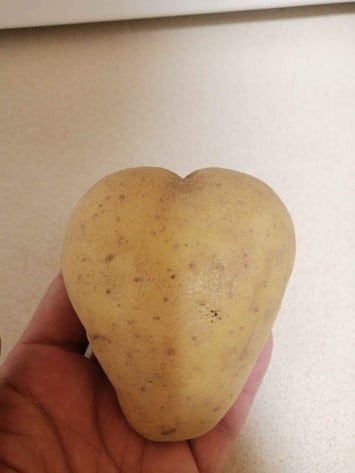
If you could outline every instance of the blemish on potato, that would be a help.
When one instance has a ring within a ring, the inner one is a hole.
[[[121,201],[125,199],[127,197],[123,194],[121,194],[118,196]]]
[[[155,320],[160,320],[160,317],[158,316],[153,316],[152,319]]]
[[[218,406],[214,408],[213,407],[213,412],[218,412],[221,408],[222,407]]]
[[[129,319],[131,320],[128,320],[127,324],[128,322],[128,325],[131,325],[135,323],[135,320],[133,319]]]
[[[173,273],[170,277],[171,279],[175,279],[176,277],[175,273],[174,275]]]
[[[176,352],[173,348],[169,348],[167,351],[167,355],[169,356],[173,356],[177,353]]]
[[[196,266],[193,262],[190,262],[188,266],[189,266],[189,269],[193,270],[194,268],[195,270]]]
[[[164,301],[165,303],[169,301],[168,297],[164,297],[163,299],[163,303]]]
[[[115,220],[117,221],[115,222],[120,222],[121,221],[121,217],[119,216],[117,216]]]
[[[112,261],[114,259],[115,255],[111,254],[108,254],[105,258],[105,262],[108,263]]]
[[[146,392],[146,389],[143,385],[140,389],[141,392]]]
[[[143,282],[143,278],[141,277],[136,277],[132,280],[135,282]]]
[[[197,341],[197,337],[195,336],[191,336],[191,338],[193,341]]]
[[[90,337],[93,342],[98,340],[101,341],[106,342],[110,344],[111,344],[111,340],[106,336],[102,334],[98,333],[95,333]]]
[[[255,313],[259,312],[259,307],[257,304],[254,308],[254,312],[257,312]]]
[[[215,269],[220,271],[224,271],[225,267],[222,263],[218,262],[220,263],[218,263],[215,265]]]
[[[106,294],[110,294],[111,293],[111,289],[107,288],[106,290]]]
[[[161,431],[161,434],[165,436],[169,436],[170,435],[176,431],[176,427],[167,429]]]
[[[125,354],[127,359],[130,361],[132,361],[134,358],[133,354],[130,352],[126,352]]]

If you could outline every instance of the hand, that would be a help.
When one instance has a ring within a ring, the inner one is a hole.
[[[245,420],[270,359],[273,339],[268,340],[240,396],[227,414],[213,430],[199,438],[184,442],[164,443],[148,441],[133,431],[127,423],[120,409],[114,390],[96,360],[84,356],[88,344],[84,330],[71,305],[64,287],[62,277],[58,275],[49,288],[21,339],[10,353],[0,370],[0,473],[35,473],[221,473],[228,453]]]

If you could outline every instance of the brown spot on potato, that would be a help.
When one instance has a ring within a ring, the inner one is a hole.
[[[259,312],[259,307],[257,304],[254,308],[254,312],[257,312],[255,313]]]
[[[192,336],[191,338],[193,341],[197,341],[197,337],[196,336]]]
[[[164,297],[163,300],[165,303],[168,302],[169,298],[168,300],[168,297]]]
[[[114,259],[115,255],[113,254],[108,254],[105,258],[105,262],[108,263],[112,261]]]
[[[130,321],[129,319],[127,323],[130,325],[134,324],[135,322],[135,320],[134,319],[130,319]]]
[[[121,194],[120,193],[119,198],[121,201],[125,199],[127,197],[123,194]]]
[[[189,265],[189,269],[193,270],[194,268],[195,270],[196,266],[193,262],[190,262]]]
[[[218,262],[215,266],[215,269],[220,271],[224,271],[225,267],[222,263]]]
[[[167,355],[169,356],[173,356],[177,353],[176,352],[173,348],[169,348],[167,351]]]
[[[176,432],[176,427],[174,427],[172,428],[166,429],[161,431],[161,434],[165,436],[168,436],[175,432]]]
[[[213,407],[213,412],[218,412],[221,408],[222,407],[218,406],[214,408]]]
[[[116,219],[117,222],[120,222],[121,221],[121,217],[119,216],[117,216]]]
[[[83,231],[87,230],[86,229],[86,224],[84,223],[80,225],[80,229]]]
[[[111,293],[111,289],[107,288],[106,290],[106,294],[110,294]]]
[[[171,279],[175,279],[176,277],[175,273],[174,275],[173,273],[170,277]]]
[[[160,317],[158,316],[153,316],[153,320],[160,320]]]
[[[132,280],[135,282],[142,282],[143,280],[143,278],[141,277],[136,277]]]
[[[106,336],[100,333],[95,333],[90,337],[93,342],[97,341],[97,340],[109,343],[110,344],[111,344],[111,340]]]
[[[146,389],[143,385],[140,389],[141,392],[146,392]]]

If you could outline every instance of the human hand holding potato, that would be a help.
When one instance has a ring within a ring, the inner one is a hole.
[[[225,417],[208,433],[191,441],[162,443],[146,440],[129,426],[119,406],[113,387],[95,359],[84,357],[87,345],[86,334],[71,305],[64,287],[62,278],[59,274],[54,280],[35,313],[26,331],[0,368],[0,472],[76,473],[221,473],[228,453],[243,424],[258,386],[266,369],[271,353],[271,338],[266,344],[242,392]]]
[[[133,168],[112,174],[99,181],[79,202],[69,222],[62,251],[62,265],[65,284],[74,307],[86,330],[95,355],[114,387],[121,407],[130,425],[147,439],[158,441],[175,441],[195,438],[211,430],[224,416],[240,393],[263,345],[271,331],[293,265],[295,244],[292,222],[286,209],[274,192],[262,182],[248,175],[229,170],[215,168],[199,170],[183,179],[171,172],[160,168]]]

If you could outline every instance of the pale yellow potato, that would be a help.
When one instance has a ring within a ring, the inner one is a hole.
[[[230,170],[215,168],[198,170],[183,179],[166,169],[144,167],[124,170],[103,178],[80,199],[69,221],[62,252],[62,267],[65,284],[74,307],[86,330],[95,355],[115,388],[120,405],[130,425],[146,438],[161,441],[175,441],[199,436],[213,428],[228,410],[240,392],[276,317],[294,260],[295,244],[293,225],[287,210],[275,193],[262,182],[248,175]]]

